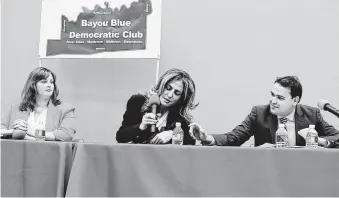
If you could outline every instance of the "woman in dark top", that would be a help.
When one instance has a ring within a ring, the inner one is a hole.
[[[189,74],[182,70],[176,69],[170,69],[161,76],[156,85],[149,90],[145,95],[138,94],[133,96],[128,100],[126,110],[123,116],[122,124],[116,134],[116,140],[120,143],[126,143],[128,142],[150,144],[170,144],[172,141],[172,134],[176,122],[180,122],[184,133],[183,145],[194,145],[195,141],[191,136],[192,134],[188,131],[193,131],[193,128],[197,129],[198,124],[191,122],[193,118],[189,111],[192,110],[198,105],[194,103],[195,93],[195,85]],[[152,94],[157,94],[160,99],[160,107],[157,108],[157,115],[151,113],[151,105],[149,99]],[[151,132],[151,125],[156,123],[156,128],[155,132]]]

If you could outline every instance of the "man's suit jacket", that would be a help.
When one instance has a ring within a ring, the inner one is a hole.
[[[74,114],[75,108],[74,108],[67,104],[63,103],[59,105],[55,106],[50,102],[49,102],[46,120],[46,131],[49,132],[53,132],[53,133],[58,141],[71,141],[75,133],[75,116]],[[27,121],[31,111],[20,111],[19,106],[21,102],[13,102],[6,111],[2,114],[1,119],[1,129],[10,129],[13,124],[14,124],[15,120],[20,119]],[[12,138],[11,137],[6,138]]]
[[[128,142],[149,144],[152,138],[160,132],[157,127],[155,133],[150,132],[150,127],[143,131],[139,130],[139,125],[141,124],[144,113],[141,109],[146,100],[145,96],[140,94],[136,94],[138,95],[134,95],[128,100],[126,110],[123,116],[122,124],[116,134],[116,139],[118,143],[128,143]],[[194,145],[196,141],[190,137],[188,123],[185,118],[180,115],[179,116],[179,112],[174,112],[170,111],[167,118],[167,123],[164,131],[169,130],[174,130],[176,122],[180,122],[182,128],[184,132],[184,136],[183,145]],[[173,143],[170,140],[167,144]]]
[[[278,118],[270,112],[270,105],[260,105],[252,108],[251,112],[242,123],[235,128],[231,132],[224,134],[219,134],[211,135],[214,137],[216,145],[220,145],[239,146],[246,142],[250,137],[254,135],[255,141],[255,146],[258,146],[267,143],[275,144],[275,134],[277,130],[278,126]],[[304,138],[297,133],[300,129],[308,128],[310,124],[315,125],[316,132],[317,130],[319,136],[324,138],[332,143],[339,140],[339,131],[325,121],[322,116],[319,109],[312,107],[304,105],[298,104],[295,111],[295,121],[296,143],[297,146],[305,146],[305,142]]]

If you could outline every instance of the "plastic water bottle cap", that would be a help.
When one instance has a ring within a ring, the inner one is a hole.
[[[283,124],[279,124],[279,128],[284,128],[286,126]]]
[[[314,129],[315,127],[315,125],[309,125],[309,129],[310,128]]]
[[[181,123],[180,122],[176,122],[176,127],[181,127]]]

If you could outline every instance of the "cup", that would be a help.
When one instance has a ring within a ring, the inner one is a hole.
[[[46,136],[45,131],[46,130],[40,129],[36,129],[35,134],[35,138],[40,141],[45,141]]]

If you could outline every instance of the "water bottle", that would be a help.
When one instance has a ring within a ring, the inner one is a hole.
[[[176,121],[176,126],[174,130],[173,131],[172,140],[172,144],[177,145],[183,145],[183,141],[184,133],[183,129],[181,127],[181,123],[177,122]]]
[[[37,127],[35,131],[35,136],[36,140],[45,141],[46,136],[45,131],[46,133],[44,124],[43,122],[39,122],[37,125]]]
[[[288,133],[286,129],[285,128],[284,124],[279,124],[279,127],[277,131],[276,132],[276,147],[280,148],[283,147],[287,147],[288,145]]]
[[[313,148],[319,147],[318,146],[318,134],[316,130],[315,129],[315,125],[309,125],[309,126],[306,136],[306,147]]]

